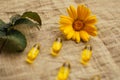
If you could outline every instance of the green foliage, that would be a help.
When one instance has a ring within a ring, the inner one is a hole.
[[[5,22],[3,22],[0,18],[0,38],[1,38],[6,35],[5,28],[6,25]]]
[[[16,51],[23,51],[25,48],[27,44],[27,42],[25,36],[19,31],[14,29],[15,26],[18,25],[22,24],[25,25],[23,24],[30,26],[40,27],[41,25],[41,20],[39,15],[35,12],[26,12],[21,15],[17,14],[13,16],[10,18],[10,22],[8,23],[3,22],[5,21],[0,20],[0,39],[7,39],[7,43],[8,41],[7,46],[8,47]],[[34,21],[36,22],[33,22]]]
[[[25,36],[20,32],[17,30],[12,29],[12,30],[9,31],[7,35],[7,40],[8,38],[7,42],[8,40],[7,47],[9,47],[10,49],[11,45],[13,49],[17,51],[21,51],[25,49],[27,43],[26,40]]]
[[[26,25],[32,26],[36,24],[34,23],[30,20],[25,18],[21,18],[17,20],[14,24],[15,25],[24,24],[28,24]]]
[[[32,19],[37,22],[41,25],[41,20],[39,16],[36,12],[30,12],[32,11],[23,13],[22,17],[24,18],[27,17],[31,19]]]

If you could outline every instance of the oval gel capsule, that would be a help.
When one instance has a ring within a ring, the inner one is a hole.
[[[40,51],[40,45],[39,44],[35,44],[31,49],[28,54],[27,57],[26,61],[29,63],[33,63],[33,62],[39,53]]]
[[[89,61],[92,55],[92,49],[91,45],[86,45],[81,54],[81,58],[80,62],[84,65],[88,65],[87,64]]]
[[[65,62],[60,68],[57,76],[57,80],[67,80],[69,76],[70,70],[71,66],[70,68],[70,63],[69,62]]]
[[[58,38],[53,42],[51,54],[54,56],[57,56],[58,55],[60,50],[61,50],[62,46],[62,39],[60,37]]]

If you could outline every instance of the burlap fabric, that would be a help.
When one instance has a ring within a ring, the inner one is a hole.
[[[71,63],[71,71],[70,76],[68,80],[88,80],[91,76],[99,74],[100,75],[102,79],[100,80],[120,80],[120,27],[120,0],[0,0],[0,18],[7,22],[9,21],[10,16],[17,13],[21,14],[26,11],[33,11],[38,12],[41,17],[42,21],[42,27],[40,31],[35,28],[26,27],[24,26],[18,28],[25,34],[28,43],[26,49],[21,53],[14,53],[6,52],[3,47],[0,54],[0,80],[55,80],[59,67],[68,59]],[[51,57],[50,53],[50,49],[52,44],[56,37],[60,36],[62,35],[58,28],[59,26],[58,21],[61,14],[67,15],[66,8],[72,3],[75,7],[76,5],[82,3],[86,4],[90,9],[91,9],[93,13],[97,15],[98,21],[97,26],[99,31],[99,35],[96,37],[92,37],[89,43],[93,46],[93,55],[89,63],[88,67],[84,67],[84,66],[80,64],[79,60],[80,58],[80,54],[85,45],[85,43],[80,42],[82,43],[77,44],[73,41],[70,40],[68,41],[63,38],[64,39],[63,43],[63,47],[60,53],[60,54],[61,55],[56,58]],[[25,61],[27,54],[27,53],[32,46],[38,42],[41,44],[41,50],[39,55],[35,61],[32,65],[27,64]]]

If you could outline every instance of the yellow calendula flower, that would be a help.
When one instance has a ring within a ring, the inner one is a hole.
[[[81,39],[86,42],[89,41],[90,35],[95,36],[97,35],[97,30],[95,25],[97,21],[96,17],[95,15],[91,15],[91,12],[89,8],[88,8],[84,5],[78,5],[77,10],[74,8],[75,7],[71,5],[68,9],[67,7],[67,9],[69,16],[67,16],[61,15],[60,18],[60,29],[65,35],[67,39],[71,39],[77,41],[75,42],[79,43]]]

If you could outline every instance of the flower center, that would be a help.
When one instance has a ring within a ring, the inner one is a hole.
[[[77,20],[74,21],[72,26],[74,27],[72,28],[76,31],[80,31],[83,27],[83,22],[77,19]]]

